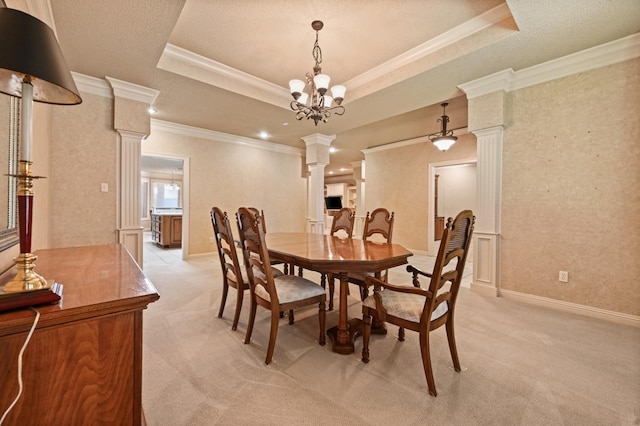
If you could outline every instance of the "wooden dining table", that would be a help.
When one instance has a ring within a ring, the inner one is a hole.
[[[330,273],[340,281],[338,312],[339,310],[338,324],[327,331],[333,343],[332,347],[333,351],[342,354],[349,354],[354,352],[354,340],[360,330],[360,319],[348,319],[348,305],[347,301],[348,291],[348,273],[373,273],[379,276],[381,272],[387,269],[406,264],[408,257],[414,255],[410,251],[398,244],[383,243],[351,238],[342,238],[325,234],[303,233],[267,233],[266,238],[268,250],[271,257],[306,269],[324,274]]]

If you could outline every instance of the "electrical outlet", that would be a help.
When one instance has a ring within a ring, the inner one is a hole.
[[[559,271],[559,276],[558,280],[561,282],[568,282],[569,277],[567,271]]]

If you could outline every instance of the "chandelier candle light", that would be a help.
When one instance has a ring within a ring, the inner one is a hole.
[[[326,94],[329,88],[330,76],[321,73],[322,52],[318,42],[318,33],[323,27],[323,21],[316,20],[312,22],[311,26],[316,32],[316,40],[312,52],[315,63],[313,70],[313,74],[309,73],[306,74],[306,84],[310,86],[311,91],[311,95],[304,92],[305,82],[301,80],[294,79],[289,82],[291,93],[294,99],[290,105],[291,109],[296,112],[296,119],[301,120],[305,118],[314,120],[316,127],[319,121],[327,122],[332,113],[338,115],[343,115],[346,109],[341,105],[346,91],[345,85],[336,85],[331,88],[332,97]],[[334,101],[336,106],[331,107]]]
[[[442,126],[441,132],[430,135],[429,134],[429,138],[436,147],[442,151],[448,150],[456,141],[457,137],[453,136],[453,130],[447,131],[447,125],[449,121],[449,117],[445,114],[446,107],[449,103],[442,103],[441,105],[443,108],[443,115],[436,121],[441,122]]]
[[[60,105],[69,105],[80,104],[82,100],[59,46],[53,30],[40,20],[23,12],[5,7],[0,7],[0,92],[13,96],[22,98],[20,124],[19,171],[15,176],[18,181],[18,217],[20,240],[20,254],[15,259],[17,275],[4,286],[3,293],[11,293],[26,292],[50,288],[51,284],[34,272],[36,256],[31,253],[33,203],[33,181],[40,176],[32,176],[32,110],[34,101]]]

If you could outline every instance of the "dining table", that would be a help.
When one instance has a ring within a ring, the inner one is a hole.
[[[413,253],[398,244],[364,240],[356,238],[343,238],[333,235],[310,233],[280,233],[276,232],[265,234],[270,257],[302,268],[320,273],[324,275],[331,274],[340,281],[338,312],[338,324],[326,331],[332,341],[332,351],[341,354],[350,354],[354,352],[354,340],[360,332],[361,322],[360,318],[348,319],[348,274],[353,273],[372,273],[379,277],[382,271],[405,264]]]

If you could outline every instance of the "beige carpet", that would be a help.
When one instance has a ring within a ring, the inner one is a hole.
[[[145,244],[145,272],[161,293],[160,301],[150,305],[144,316],[143,404],[148,425],[426,425],[640,425],[640,329],[527,305],[500,298],[484,298],[463,288],[458,301],[456,321],[457,341],[463,372],[453,371],[443,328],[432,333],[432,358],[438,397],[429,396],[422,367],[416,333],[408,331],[405,343],[397,341],[397,327],[389,326],[388,336],[372,336],[370,364],[360,362],[361,339],[356,340],[356,354],[338,355],[317,344],[317,309],[296,312],[296,324],[290,327],[283,318],[272,364],[264,366],[269,324],[266,310],[259,308],[251,345],[243,345],[248,309],[247,296],[237,331],[230,330],[236,295],[230,295],[223,319],[216,318],[221,292],[221,276],[217,256],[197,257],[186,262],[179,260],[179,250],[159,250]],[[409,284],[409,275],[400,268],[392,272],[392,282]],[[350,297],[350,316],[361,316],[358,299]],[[327,327],[337,324],[337,311],[327,313]],[[415,255],[410,263],[427,265],[430,259]],[[317,274],[306,272],[305,277],[318,278]]]

